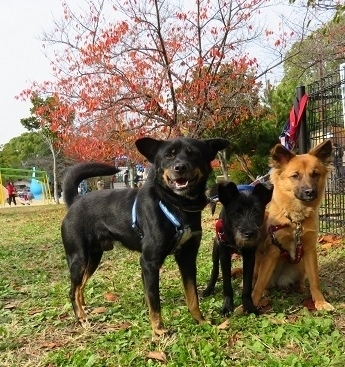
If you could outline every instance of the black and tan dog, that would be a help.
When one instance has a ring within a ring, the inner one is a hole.
[[[269,205],[264,227],[265,231],[263,241],[259,246],[256,256],[256,262],[254,276],[256,280],[252,295],[254,305],[258,305],[265,290],[274,287],[284,287],[292,285],[303,291],[305,287],[305,276],[309,281],[311,294],[317,310],[332,310],[333,306],[325,300],[320,287],[316,246],[319,226],[318,215],[320,204],[324,193],[328,175],[332,169],[332,142],[328,139],[305,154],[297,155],[287,149],[282,145],[278,144],[271,151],[271,162],[272,170],[270,174],[270,179],[274,187],[272,199]]]
[[[166,141],[149,138],[143,138],[136,141],[137,148],[152,164],[148,179],[140,189],[104,190],[88,193],[80,198],[77,193],[77,188],[80,181],[89,177],[109,175],[116,173],[116,168],[100,163],[85,163],[74,166],[66,174],[63,184],[64,199],[69,209],[62,223],[62,238],[67,258],[71,280],[70,297],[76,317],[81,324],[87,323],[85,310],[84,289],[87,281],[97,268],[101,259],[103,252],[112,249],[114,240],[122,243],[126,248],[141,252],[140,261],[145,294],[149,309],[149,316],[154,334],[160,335],[166,332],[162,322],[159,286],[159,270],[168,255],[173,253],[181,274],[188,308],[196,322],[201,323],[204,319],[200,311],[196,285],[196,259],[201,238],[201,212],[208,202],[205,193],[206,182],[211,171],[211,162],[219,151],[226,148],[230,143],[224,139],[212,139],[200,140],[189,138],[178,138]]]
[[[255,254],[262,231],[262,227],[264,219],[265,208],[271,199],[272,195],[272,189],[267,188],[264,184],[260,183],[254,186],[251,190],[239,190],[235,183],[229,182],[228,184],[218,184],[218,197],[223,206],[216,224],[216,234],[214,241],[212,256],[213,266],[210,279],[206,289],[205,289],[202,296],[209,296],[214,290],[215,285],[219,275],[219,262],[220,262],[223,280],[223,304],[220,312],[225,315],[234,310],[233,290],[231,278],[231,258],[232,254],[236,253],[241,255],[243,259],[243,279],[242,302],[245,311],[251,313],[258,314],[258,310],[254,305],[251,297],[253,282],[253,276],[255,261]]]

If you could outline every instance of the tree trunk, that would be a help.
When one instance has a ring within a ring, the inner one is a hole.
[[[227,169],[226,155],[226,151],[224,150],[222,150],[217,153],[220,164],[220,166],[221,172],[224,178],[224,181],[228,182],[229,181],[229,177]]]
[[[52,143],[53,142],[49,142],[49,147],[51,151],[53,159],[53,196],[56,204],[60,204],[58,190],[57,174],[57,170],[56,153],[54,147]]]
[[[244,171],[252,181],[255,181],[256,178],[253,176],[248,167],[245,160],[240,156],[236,154],[236,159],[240,162],[241,166]]]

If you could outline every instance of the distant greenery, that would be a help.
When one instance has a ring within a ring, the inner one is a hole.
[[[24,133],[18,137],[12,138],[8,143],[4,144],[2,150],[0,150],[0,167],[9,168],[32,168],[28,166],[29,162],[34,160],[38,157],[43,157],[49,155],[49,149],[44,143],[38,133],[32,132]]]

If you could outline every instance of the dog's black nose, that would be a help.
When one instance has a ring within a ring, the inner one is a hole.
[[[180,164],[175,164],[174,169],[174,171],[181,174],[182,173],[186,171],[187,171],[187,165],[182,163],[178,163]]]
[[[313,189],[306,189],[305,191],[305,195],[309,197],[311,197],[315,195],[315,190]]]
[[[250,230],[246,231],[245,232],[244,234],[247,239],[250,239],[254,237],[255,233],[254,231],[248,231]]]

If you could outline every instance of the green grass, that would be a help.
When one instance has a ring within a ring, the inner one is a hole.
[[[309,296],[275,292],[272,296],[272,309],[261,317],[232,315],[224,326],[225,318],[220,317],[219,312],[222,303],[221,282],[217,283],[216,295],[201,300],[201,309],[212,325],[196,326],[185,306],[181,280],[172,256],[165,262],[161,277],[161,293],[164,322],[171,331],[169,336],[153,339],[148,317],[148,309],[144,301],[139,264],[139,255],[117,246],[113,251],[105,253],[100,267],[88,284],[86,291],[87,304],[95,311],[90,317],[92,327],[85,330],[76,324],[70,303],[67,296],[69,285],[67,266],[60,237],[60,224],[65,212],[64,206],[44,206],[40,207],[20,207],[0,210],[0,366],[81,366],[94,367],[113,366],[117,367],[132,366],[206,367],[239,366],[245,367],[260,366],[270,367],[277,366],[345,366],[345,315],[344,311],[345,287],[345,243],[332,246],[328,251],[318,246],[322,287],[326,297],[337,309],[332,313],[311,313],[302,307],[302,302]],[[206,210],[204,214],[204,235],[198,258],[198,284],[200,291],[207,283],[211,266],[211,251],[214,220]],[[235,280],[236,305],[240,303],[240,280]],[[162,356],[156,352],[162,352],[166,362],[147,356]]]

